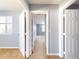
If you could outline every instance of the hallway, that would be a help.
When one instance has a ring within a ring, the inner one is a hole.
[[[29,59],[60,59],[59,56],[47,56],[46,53],[46,47],[45,38],[42,36],[38,36],[40,37],[37,37],[34,43],[34,46],[33,53],[30,57]]]
[[[47,59],[46,54],[46,49],[45,42],[45,38],[43,36],[39,36],[35,39],[34,44],[33,53],[29,59]]]

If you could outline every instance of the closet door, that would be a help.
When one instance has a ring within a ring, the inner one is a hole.
[[[65,41],[66,39],[65,43],[66,42],[65,46],[65,50],[66,54],[65,55],[65,59],[79,59],[79,11],[78,10],[74,10],[70,9],[71,10],[66,10],[66,18],[65,16],[66,22],[66,37]]]

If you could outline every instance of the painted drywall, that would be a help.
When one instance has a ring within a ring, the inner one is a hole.
[[[49,27],[49,32],[48,30],[49,34],[48,45],[48,53],[53,55],[54,54],[58,54],[59,52],[59,41],[58,37],[59,39],[58,30],[58,13],[59,13],[58,9],[58,5],[30,5],[30,10],[33,11],[37,10],[35,11],[39,10],[48,11],[49,17],[49,21],[48,19],[49,23],[48,21],[49,25],[48,23]]]
[[[12,34],[2,34],[4,35],[0,34],[0,47],[19,47],[19,13],[18,12],[10,11],[0,11],[0,16],[12,16],[13,18],[13,22],[12,29],[13,27],[12,32],[13,30]]]

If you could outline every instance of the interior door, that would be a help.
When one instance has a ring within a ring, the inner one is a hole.
[[[22,52],[23,57],[25,57],[25,19],[26,21],[25,16],[25,12],[22,12],[19,18],[19,47],[21,54]]]
[[[29,43],[29,57],[32,53],[33,46],[33,42],[32,35],[33,37],[32,32],[32,13],[30,11],[30,15],[29,24],[29,38],[30,36]]]
[[[65,21],[66,19],[65,23],[66,21],[66,38],[65,43],[66,41],[65,46],[65,50],[66,54],[65,55],[65,59],[79,59],[79,10],[73,10],[75,9],[71,10],[73,9],[68,9],[67,11],[66,9],[65,15],[66,13]]]

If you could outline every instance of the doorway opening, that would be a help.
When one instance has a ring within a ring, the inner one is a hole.
[[[47,54],[48,53],[48,12],[47,11],[33,11],[31,12],[31,19],[30,19],[30,22],[31,22],[31,32],[32,32],[31,35],[32,36],[32,40],[31,40],[31,48],[32,50],[30,51],[31,52],[31,54],[35,52],[35,50],[38,44],[38,48],[40,46],[38,43],[42,44],[43,43],[43,45],[42,45],[43,47],[40,48],[43,49],[44,47],[45,53]],[[39,42],[37,43],[37,42]]]
[[[65,53],[64,54],[64,58],[67,59],[78,59],[79,58],[79,54],[78,56],[79,52],[78,53],[79,50],[79,39],[78,41],[79,36],[78,38],[79,32],[79,26],[78,28],[79,24],[79,19],[78,21],[79,17],[78,18],[79,14],[79,9],[78,5],[79,7],[79,2],[78,1],[74,2],[74,3],[64,10],[63,24],[63,33],[65,33],[63,36],[63,50]]]

